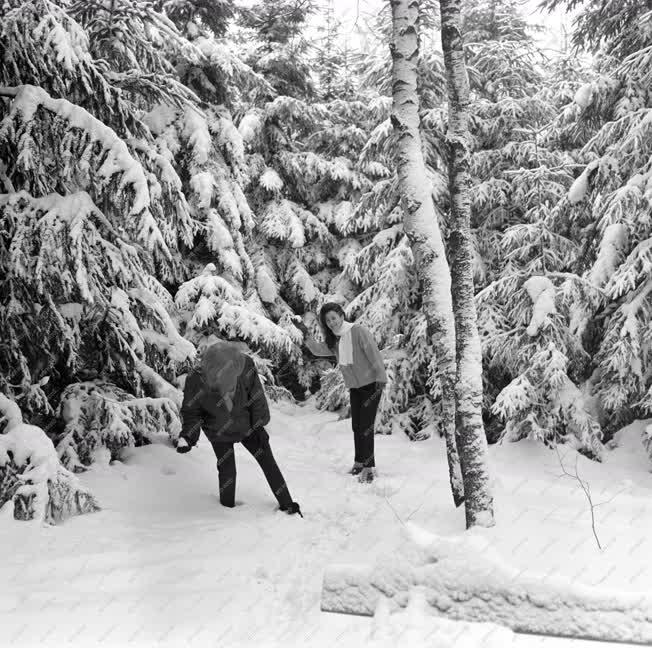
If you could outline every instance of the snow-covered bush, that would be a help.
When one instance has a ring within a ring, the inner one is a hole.
[[[105,382],[74,383],[66,387],[62,394],[58,413],[65,426],[57,440],[57,451],[63,465],[71,471],[79,472],[84,470],[107,450],[106,460],[118,459],[123,448],[147,444],[154,435],[166,434],[175,442],[181,430],[179,414],[179,405],[168,398],[137,398],[111,383]]]
[[[577,303],[599,303],[600,294],[591,287],[571,276],[555,283],[547,276],[532,276],[527,279],[515,274],[492,283],[478,294],[478,322],[483,344],[485,369],[488,376],[498,376],[507,383],[500,386],[498,392],[488,392],[485,396],[487,407],[504,422],[503,437],[512,440],[528,437],[551,443],[573,439],[579,449],[595,458],[600,458],[602,433],[598,420],[577,385],[585,375],[591,359],[582,344],[581,330],[583,322],[577,320]]]
[[[20,520],[36,520],[51,523],[59,523],[72,516],[99,510],[99,506],[92,494],[79,483],[78,479],[61,465],[52,442],[40,428],[23,423],[17,405],[0,393],[0,415],[9,422],[0,438],[0,507],[12,501],[14,519]]]

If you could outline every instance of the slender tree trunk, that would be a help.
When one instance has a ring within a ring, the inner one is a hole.
[[[404,228],[410,242],[421,285],[423,309],[428,325],[428,335],[434,346],[439,366],[442,408],[442,423],[446,441],[450,481],[455,505],[459,506],[465,499],[455,437],[455,382],[456,378],[455,331],[451,293],[451,278],[442,237],[438,223],[422,151],[417,83],[418,38],[417,25],[419,0],[390,0],[393,18],[393,38],[390,47],[392,56],[393,94],[392,124],[397,135],[397,168],[404,213]]]
[[[494,525],[493,500],[490,488],[487,461],[487,445],[481,411],[483,391],[482,378],[482,355],[475,308],[472,263],[473,252],[470,225],[470,141],[468,124],[469,114],[469,85],[463,50],[460,9],[462,0],[440,0],[442,39],[448,91],[448,128],[446,139],[451,210],[451,230],[449,242],[449,255],[451,266],[453,305],[455,318],[457,363],[456,400],[456,437],[463,478],[467,529],[473,526],[490,526]]]

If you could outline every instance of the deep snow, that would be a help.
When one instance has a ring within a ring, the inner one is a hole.
[[[463,511],[454,509],[448,483],[443,439],[412,443],[402,436],[377,436],[378,481],[372,485],[360,485],[346,473],[352,461],[350,422],[315,410],[313,406],[275,405],[269,430],[272,446],[295,499],[301,503],[305,519],[275,511],[276,505],[256,464],[241,446],[237,448],[238,474],[237,500],[244,503],[229,511],[218,504],[215,459],[205,438],[190,454],[177,455],[162,434],[160,443],[130,451],[121,462],[97,466],[80,477],[104,506],[100,513],[73,518],[59,527],[13,521],[9,504],[0,511],[0,645],[5,646],[273,646],[407,646],[411,647],[568,646],[596,647],[608,644],[514,635],[501,627],[440,621],[430,616],[417,591],[410,609],[394,615],[382,610],[376,619],[320,613],[321,582],[326,566],[338,563],[369,565],[400,550],[407,520],[427,531],[446,536],[465,533]],[[595,502],[596,528],[604,550],[597,549],[585,495],[575,480],[563,475],[556,452],[529,441],[490,447],[497,526],[473,532],[486,537],[495,552],[516,569],[586,585],[608,586],[623,592],[650,591],[652,543],[652,473],[640,437],[643,421],[618,433],[618,447],[607,453],[603,465],[578,457],[578,474],[590,483]],[[562,449],[567,472],[575,472],[575,452]]]

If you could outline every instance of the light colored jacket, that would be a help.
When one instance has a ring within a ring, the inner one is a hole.
[[[343,376],[345,385],[348,389],[361,387],[376,382],[386,383],[387,379],[383,360],[375,340],[370,332],[365,327],[354,323],[351,329],[351,338],[353,354],[353,365],[339,365]],[[334,353],[322,342],[318,342],[311,338],[307,338],[305,344],[314,355],[320,357],[335,357],[339,364],[339,337]]]

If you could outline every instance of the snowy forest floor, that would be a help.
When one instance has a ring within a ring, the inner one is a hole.
[[[13,521],[8,505],[0,513],[0,645],[5,646],[259,646],[366,646],[399,645],[382,639],[372,619],[319,612],[323,569],[334,563],[370,564],[379,556],[393,556],[405,541],[403,525],[408,520],[439,535],[465,534],[463,509],[454,509],[448,485],[443,441],[438,438],[415,444],[400,436],[376,437],[379,477],[373,485],[361,485],[346,473],[352,462],[352,437],[349,420],[337,421],[335,414],[318,412],[310,402],[303,407],[287,404],[275,405],[269,429],[272,447],[295,499],[301,504],[305,519],[278,512],[261,472],[243,447],[237,446],[238,480],[236,500],[243,503],[230,511],[219,506],[215,458],[205,437],[191,454],[178,455],[162,435],[160,443],[131,450],[121,462],[95,466],[80,478],[95,493],[104,509],[99,513],[73,518],[57,528]],[[578,474],[589,482],[595,503],[596,528],[603,550],[598,549],[591,528],[590,505],[576,480],[563,475],[557,453],[531,441],[490,447],[497,524],[493,529],[474,531],[488,537],[506,561],[525,572],[633,592],[650,590],[652,546],[652,475],[640,439],[641,422],[619,431],[617,448],[609,452],[603,465],[578,457]],[[445,641],[433,641],[433,620],[423,625],[422,642],[413,632],[408,646],[488,646],[468,624],[458,625]],[[513,635],[511,646],[603,646],[607,644]],[[566,470],[574,474],[577,454],[562,448]]]

